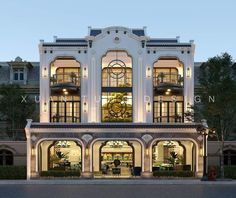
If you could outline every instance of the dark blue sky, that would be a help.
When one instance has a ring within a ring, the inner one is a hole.
[[[180,40],[183,42],[193,39],[196,45],[195,61],[204,61],[208,58],[224,52],[230,53],[236,59],[236,0],[161,0],[147,0],[143,1],[139,0],[99,0],[95,1],[65,0],[1,0],[0,5],[0,61],[7,61],[12,60],[17,56],[21,56],[24,60],[35,61],[39,61],[38,48],[39,40],[52,41],[54,35],[61,37],[85,37],[88,31],[87,26],[98,27],[117,26],[119,25],[133,28],[147,26],[147,32],[150,37],[173,37],[180,36]]]

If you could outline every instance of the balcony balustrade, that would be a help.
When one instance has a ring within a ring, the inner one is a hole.
[[[80,87],[80,76],[75,73],[65,73],[61,74],[54,74],[52,78],[51,76],[50,82],[51,80],[51,93],[54,94],[66,94],[64,95],[71,94],[75,94],[79,93]]]
[[[171,84],[181,86],[183,86],[183,79],[180,74],[174,73],[161,73],[158,75],[153,77],[153,79],[154,87],[159,86],[165,84]]]
[[[80,86],[80,79],[79,75],[78,75],[75,73],[65,73],[61,74],[54,74],[52,78],[51,79],[51,86],[57,85],[60,84],[72,84],[78,87]]]

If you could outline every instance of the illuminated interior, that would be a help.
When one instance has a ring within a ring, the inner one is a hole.
[[[73,141],[63,140],[55,141],[51,141],[47,140],[49,141],[44,141],[40,144],[39,148],[40,156],[40,168],[42,171],[51,170],[76,170],[81,169],[81,160],[82,158],[81,147],[77,142]]]
[[[196,149],[194,145],[191,141],[160,141],[153,145],[153,167],[154,167],[159,170],[193,170],[195,166],[195,161]]]
[[[101,167],[105,164],[106,164],[112,167],[115,165],[113,163],[115,159],[116,159],[120,160],[121,164],[121,166],[128,167],[133,166],[133,148],[125,141],[108,141],[101,149]]]
[[[130,56],[124,51],[109,51],[102,59],[102,122],[132,122],[132,60]]]

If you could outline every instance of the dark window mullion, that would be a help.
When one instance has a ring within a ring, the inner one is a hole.
[[[170,120],[170,114],[169,113],[170,109],[169,104],[170,102],[168,100],[167,105],[167,122],[171,121]]]
[[[56,122],[59,122],[60,116],[60,110],[59,105],[59,101],[57,101],[56,104]]]
[[[175,113],[174,114],[175,118],[175,122],[177,122],[178,117],[177,116],[177,102],[175,100],[174,105]]]
[[[72,101],[72,122],[74,122],[74,98]],[[73,97],[72,96],[72,98],[73,98]]]
[[[162,122],[162,102],[160,102],[160,122]]]
[[[67,107],[66,102],[64,102],[64,122],[67,122],[66,115],[67,115],[66,112],[66,105]]]

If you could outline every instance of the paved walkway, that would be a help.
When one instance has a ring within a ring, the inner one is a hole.
[[[75,185],[221,185],[219,184],[226,185],[236,185],[236,180],[228,180],[206,181],[201,181],[198,179],[83,179],[67,180],[69,179],[61,180],[49,179],[46,179],[42,180],[0,180],[0,185],[12,185],[44,185]]]

